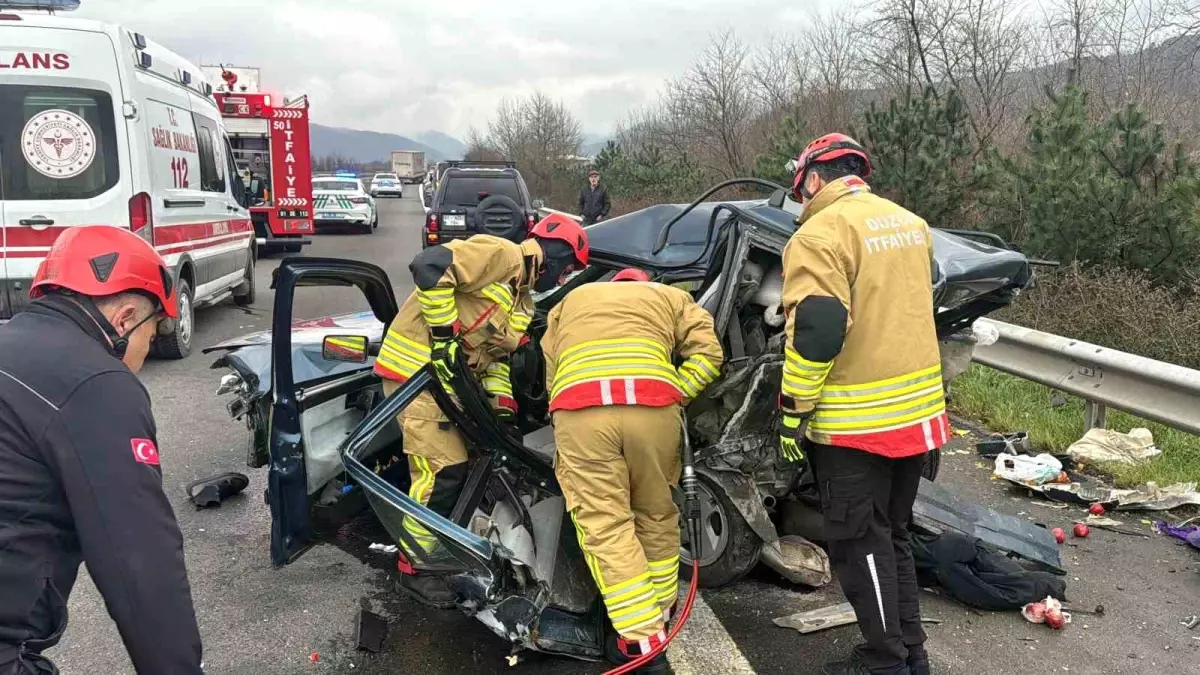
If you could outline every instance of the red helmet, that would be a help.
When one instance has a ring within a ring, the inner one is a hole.
[[[178,299],[170,272],[161,256],[148,242],[125,228],[103,225],[71,227],[58,237],[43,262],[39,265],[29,292],[31,298],[41,298],[49,287],[58,287],[88,296],[104,296],[123,292],[138,291],[155,298],[168,317],[178,318]]]
[[[793,188],[793,193],[798,193],[809,168],[814,163],[830,161],[844,156],[851,155],[861,158],[865,166],[865,170],[860,177],[865,178],[870,175],[872,169],[870,160],[865,148],[851,137],[840,133],[830,133],[815,139],[806,146],[795,161],[795,178]]]
[[[580,223],[566,214],[552,213],[540,221],[530,230],[529,235],[539,239],[555,239],[563,241],[570,246],[574,253],[577,262],[582,266],[587,266],[589,257],[589,247],[586,233]]]
[[[650,274],[643,270],[635,268],[627,268],[622,270],[613,276],[610,281],[614,282],[623,281],[633,281],[648,282],[652,280]]]

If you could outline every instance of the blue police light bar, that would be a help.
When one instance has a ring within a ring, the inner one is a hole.
[[[358,174],[355,172],[344,171],[340,171],[335,173],[335,177],[344,178],[357,178]]]
[[[80,4],[80,0],[0,0],[0,10],[6,9],[21,10],[73,11],[79,8]]]

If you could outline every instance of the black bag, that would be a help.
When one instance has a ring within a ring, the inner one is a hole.
[[[1019,609],[1025,604],[1042,600],[1049,596],[1064,601],[1066,585],[1065,579],[1048,572],[1029,570],[1016,561],[989,547],[978,539],[951,532],[935,535],[912,532],[912,547],[919,583],[923,586],[939,586],[947,590],[952,597],[969,606],[987,610],[1006,610]]]

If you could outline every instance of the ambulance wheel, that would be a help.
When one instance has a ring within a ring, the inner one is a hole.
[[[252,250],[247,253],[248,260],[243,283],[236,288],[233,295],[234,303],[238,306],[248,306],[254,304],[256,291],[255,282],[255,257]]]
[[[192,347],[194,320],[193,292],[187,279],[181,277],[178,281],[178,301],[179,317],[175,322],[174,329],[171,334],[157,337],[155,341],[155,350],[158,357],[169,359],[180,359],[189,355]]]
[[[740,579],[758,563],[762,547],[762,541],[745,520],[720,485],[705,475],[699,475],[699,498],[701,514],[701,531],[704,542],[704,549],[701,553],[699,587],[721,587]],[[692,569],[692,559],[689,547],[690,542],[685,524],[681,521],[680,579],[684,582],[690,582]],[[672,490],[678,506],[682,506],[682,495],[676,490]]]

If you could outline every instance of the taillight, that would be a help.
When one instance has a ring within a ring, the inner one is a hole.
[[[438,216],[432,212],[428,215],[427,222],[427,227],[426,229],[430,232],[438,232]]]
[[[365,197],[352,197],[348,200],[352,203],[358,205],[369,204],[369,199]]]
[[[152,202],[149,194],[145,192],[140,192],[131,197],[128,203],[130,230],[153,245],[154,241],[153,228]]]
[[[531,231],[533,230],[536,224],[536,220],[535,216],[531,214],[532,215],[528,215],[528,230]]]

